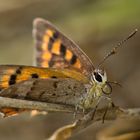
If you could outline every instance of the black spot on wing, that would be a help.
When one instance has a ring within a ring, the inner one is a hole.
[[[48,50],[51,51],[54,41],[55,40],[51,37],[49,40],[48,46]]]
[[[57,79],[57,77],[55,76],[51,76],[51,78]]]
[[[48,45],[48,50],[51,51],[53,44],[58,37],[58,33],[56,32],[55,32],[52,37],[50,37]]]
[[[16,84],[16,80],[17,76],[21,74],[22,67],[18,67],[16,70],[15,74],[13,74],[10,76],[8,84],[11,85]]]
[[[16,74],[12,74],[10,77],[9,81],[9,85],[12,85],[16,83],[17,74],[16,76]]]
[[[60,52],[64,57],[66,53],[66,47],[62,44],[61,43],[60,50]]]
[[[53,38],[56,39],[59,37],[58,31],[57,33],[56,31],[53,35]]]
[[[33,78],[39,78],[39,75],[35,73],[30,76]]]
[[[77,57],[76,55],[73,55],[70,61],[71,66],[72,65],[76,63]]]
[[[22,67],[20,67],[16,70],[16,74],[21,74]]]

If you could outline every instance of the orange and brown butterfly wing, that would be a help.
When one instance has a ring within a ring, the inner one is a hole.
[[[51,79],[58,78],[70,78],[74,79],[78,81],[82,81],[83,83],[87,83],[90,81],[85,76],[78,72],[77,72],[74,70],[65,69],[45,68],[31,66],[17,65],[0,65],[0,90],[2,90],[11,86],[12,85],[16,84],[22,81],[28,80],[33,78],[34,79]]]
[[[32,94],[36,97],[38,98],[34,99],[35,100],[42,101],[36,96],[38,93],[42,93],[46,92],[47,100],[48,100],[53,93],[51,93],[53,86],[52,88],[49,84],[55,80],[56,80],[60,81],[61,85],[57,86],[54,85],[55,88],[58,87],[61,89],[62,84],[64,88],[65,89],[65,86],[63,85],[61,81],[63,81],[64,84],[66,80],[64,79],[69,79],[75,81],[75,85],[73,89],[75,89],[76,83],[85,84],[83,83],[88,83],[88,79],[82,74],[74,70],[64,69],[45,68],[29,66],[17,65],[0,65],[0,96],[11,98],[26,99],[24,98],[28,96],[26,95]],[[19,113],[25,111],[24,109],[12,108],[2,107],[1,109],[0,107],[0,112],[2,112],[6,118],[7,115],[8,116],[14,115]],[[64,102],[61,102],[61,96],[60,91],[59,93],[56,89],[53,91],[57,92],[54,94],[58,93],[59,99],[56,96],[55,99],[52,95],[52,97],[54,100],[49,100],[52,102],[55,100],[56,100],[61,103],[65,102],[65,100],[62,101]],[[45,83],[43,84],[39,84],[44,78],[45,81],[43,82],[49,83],[48,84],[47,88],[45,85]],[[39,85],[37,87],[37,83],[35,83],[34,84],[34,80],[38,80],[40,82],[38,82]],[[69,98],[71,95],[71,100],[72,98],[71,94],[66,94],[67,96],[64,98]],[[69,84],[67,88],[71,87],[72,83],[70,83],[66,82]],[[80,87],[78,87],[77,88],[80,92]],[[33,91],[34,87],[36,89]],[[43,87],[46,87],[44,90],[44,88]],[[18,89],[18,91],[15,90]],[[63,92],[65,93],[65,90]],[[52,94],[47,94],[50,93]],[[34,98],[29,98],[32,99]]]
[[[94,68],[92,63],[90,59],[88,57],[73,41],[68,38],[63,34],[55,27],[49,22],[43,19],[38,18],[34,20],[33,27],[33,35],[35,39],[36,53],[36,62],[37,66],[45,67],[62,68],[71,68],[81,72],[82,73],[88,77],[90,77],[91,73],[92,72]]]

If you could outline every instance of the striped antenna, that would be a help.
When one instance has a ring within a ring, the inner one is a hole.
[[[137,33],[138,29],[136,29],[130,34],[128,34],[130,35],[116,45],[104,58],[100,63],[99,62],[98,68],[111,56],[117,53],[118,48],[120,48],[125,42],[131,38]]]

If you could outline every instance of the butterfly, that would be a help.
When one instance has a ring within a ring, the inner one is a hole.
[[[102,97],[111,100],[110,95],[112,90],[111,86],[108,81],[106,72],[99,67],[95,68],[92,62],[89,58],[80,48],[80,47],[62,33],[53,25],[50,22],[40,18],[36,18],[33,23],[33,35],[35,43],[35,60],[36,66],[12,65],[0,65],[0,96],[21,99],[33,100],[53,103],[73,105],[77,108],[85,110],[91,109],[97,107]],[[0,111],[6,115],[4,116],[9,116],[18,113],[23,110],[19,109],[5,108],[0,108]],[[114,53],[114,51],[111,51],[104,60]]]

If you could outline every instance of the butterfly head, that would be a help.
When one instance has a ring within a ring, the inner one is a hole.
[[[105,95],[110,95],[112,91],[112,87],[111,87],[110,83],[116,84],[120,86],[121,85],[115,82],[111,82],[107,81],[107,75],[105,71],[100,69],[100,68],[105,61],[113,55],[116,54],[117,51],[120,46],[121,48],[122,44],[123,44],[128,40],[135,35],[138,30],[136,28],[130,35],[120,42],[108,53],[107,54],[104,58],[98,65],[96,69],[94,71],[92,75],[91,81],[92,81],[94,86],[93,87],[91,91],[98,92],[97,96],[98,94],[100,97],[102,93],[107,94]]]
[[[92,81],[94,82],[93,86],[94,84],[94,90],[98,90],[100,94],[99,97],[103,92],[103,94],[108,95],[110,95],[112,91],[112,87],[111,86],[107,80],[107,75],[105,70],[97,69],[95,69],[92,75]]]
[[[94,81],[99,84],[102,84],[106,82],[107,80],[107,76],[105,71],[100,69],[95,69],[92,76],[93,76]]]

